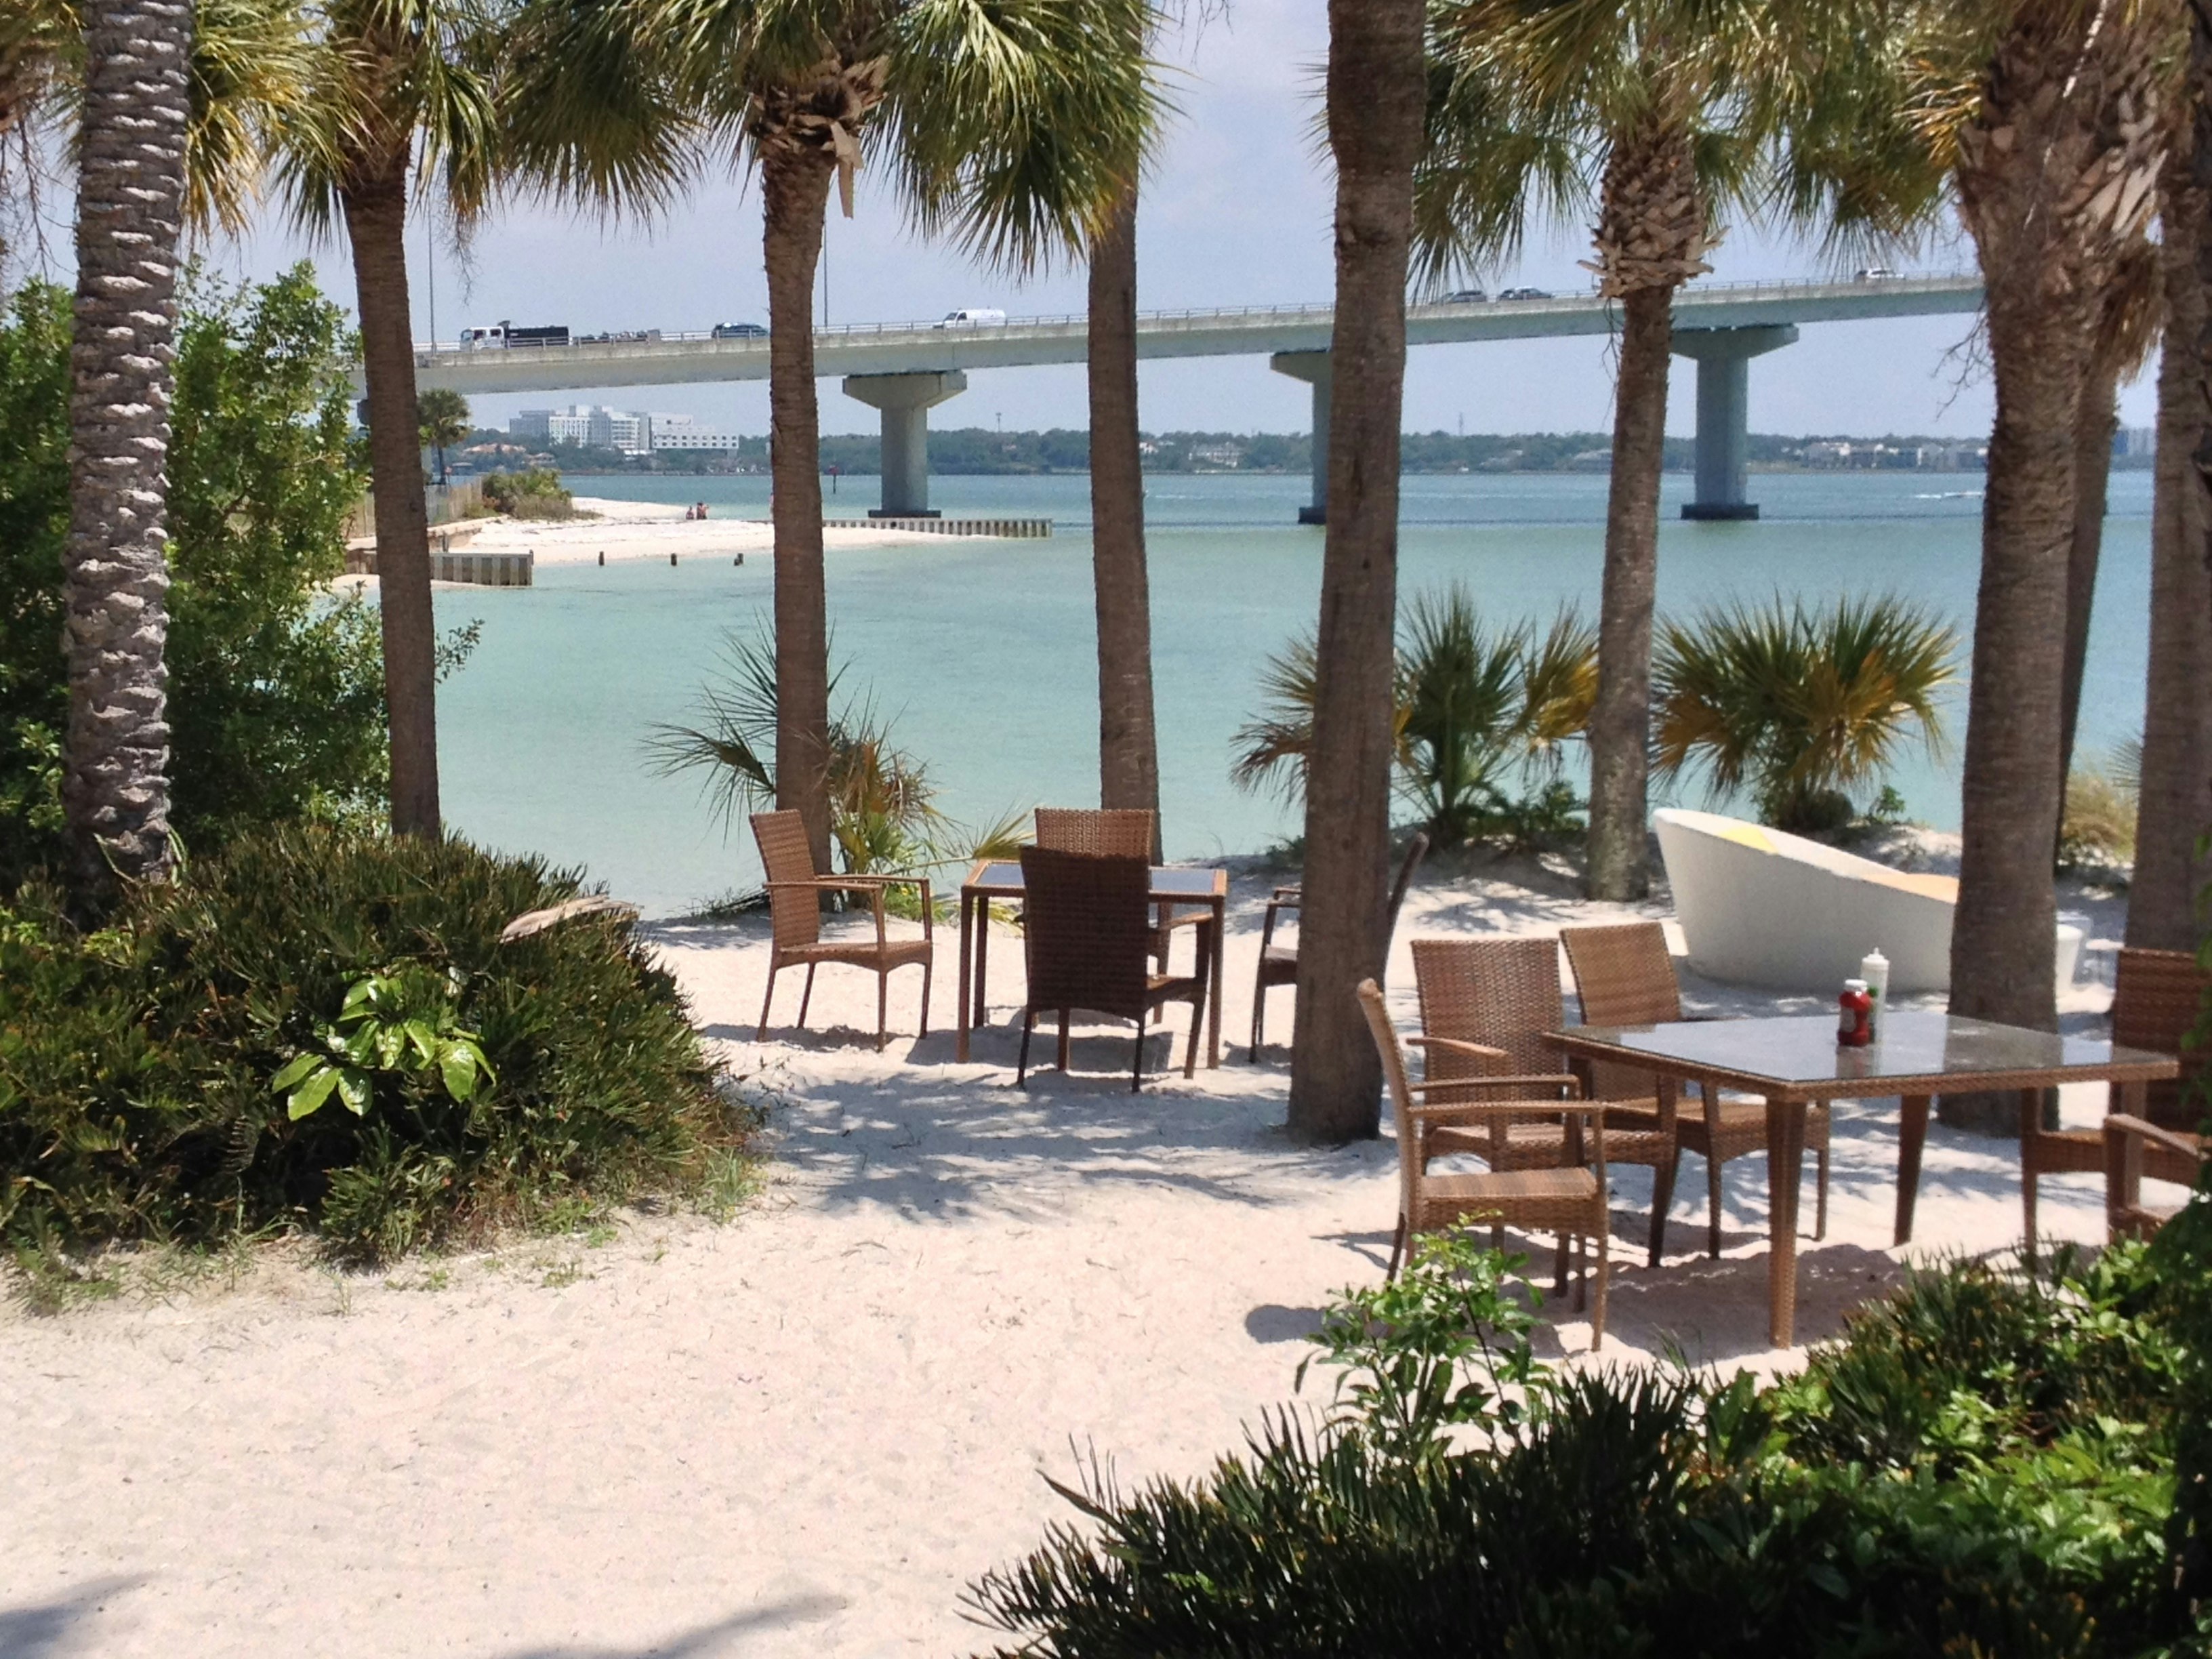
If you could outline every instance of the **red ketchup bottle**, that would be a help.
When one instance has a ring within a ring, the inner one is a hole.
[[[1871,1042],[1873,1000],[1865,981],[1859,979],[1846,980],[1838,1000],[1839,1014],[1838,1041],[1839,1047],[1865,1047]]]

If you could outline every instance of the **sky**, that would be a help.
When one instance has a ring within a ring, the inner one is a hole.
[[[1232,0],[1226,16],[1187,27],[1162,43],[1178,111],[1139,208],[1139,306],[1146,309],[1325,301],[1332,292],[1332,175],[1315,126],[1326,40],[1325,0]],[[515,204],[477,232],[465,257],[426,219],[410,234],[410,276],[416,337],[453,339],[460,326],[503,319],[590,331],[766,319],[758,191],[727,167],[657,222],[611,224],[531,204]],[[1972,318],[1936,318],[1805,325],[1799,343],[1754,362],[1750,371],[1750,427],[1775,434],[1987,434],[1992,391],[1967,343]],[[893,196],[863,173],[854,218],[831,216],[818,317],[839,323],[929,319],[968,304],[1000,307],[1015,315],[1076,313],[1085,306],[1082,272],[1061,269],[1018,284],[913,233]],[[1613,350],[1604,338],[1416,347],[1408,359],[1405,428],[1480,432],[1604,429],[1610,426]],[[1146,362],[1140,370],[1140,420],[1149,430],[1304,431],[1310,426],[1307,390],[1253,357]],[[933,425],[1030,428],[1085,424],[1083,369],[1066,366],[971,372],[969,391],[932,416]],[[767,430],[764,384],[562,392],[559,399],[687,414],[752,434]],[[232,274],[260,276],[312,257],[329,292],[351,301],[350,269],[335,247],[315,248],[287,233],[273,214],[256,235],[209,243],[202,258]],[[1711,260],[1716,281],[1849,274],[1816,250],[1754,225],[1733,226]],[[1534,237],[1517,264],[1477,277],[1486,287],[1527,283],[1564,294],[1588,290],[1584,227]],[[821,382],[824,431],[873,431],[878,416]],[[1668,429],[1686,436],[1694,428],[1694,366],[1676,358]],[[1908,271],[1970,269],[1972,250],[1954,243],[1892,261]],[[2153,424],[2155,376],[2148,372],[2122,394],[2124,424]],[[477,419],[492,425],[543,394],[476,399]],[[67,228],[49,228],[48,244],[66,254]]]

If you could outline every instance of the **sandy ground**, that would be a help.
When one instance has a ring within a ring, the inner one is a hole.
[[[520,1241],[501,1251],[342,1279],[281,1252],[220,1281],[46,1317],[0,1310],[0,1655],[483,1656],[484,1659],[620,1659],[645,1655],[957,1655],[989,1644],[962,1615],[961,1588],[1070,1513],[1047,1486],[1095,1451],[1124,1478],[1196,1474],[1264,1411],[1290,1399],[1305,1335],[1333,1289],[1381,1275],[1395,1202],[1390,1143],[1302,1150],[1280,1133],[1286,1073],[1281,1049],[1126,1090],[1127,1027],[1080,1036],[1073,1076],[1044,1070],[1025,1094],[1011,1088],[1019,947],[1009,936],[992,955],[994,1019],[968,1066],[953,1063],[954,937],[941,929],[932,1036],[873,1052],[873,976],[825,969],[806,1033],[793,1031],[798,976],[785,975],[770,1044],[756,1047],[766,930],[751,923],[654,929],[713,1041],[775,1100],[767,1188],[733,1224],[638,1217],[603,1238]],[[1669,1339],[1705,1364],[1788,1364],[1764,1352],[1765,1170],[1756,1158],[1730,1166],[1723,1258],[1702,1255],[1704,1179],[1694,1158],[1685,1163],[1665,1265],[1642,1265],[1648,1174],[1619,1174],[1610,1358],[1650,1357]],[[1830,1235],[1802,1254],[1801,1336],[1833,1333],[1845,1308],[1893,1281],[1894,1103],[1839,1107]],[[1439,869],[1416,888],[1399,931],[1395,995],[1410,1004],[1412,935],[1532,931],[1611,910],[1573,899],[1570,882],[1522,869],[1526,886]],[[1932,1128],[1918,1214],[1921,1249],[1996,1249],[2017,1233],[2017,1176],[2010,1148]],[[1237,879],[1224,1034],[1243,1033],[1267,872]],[[2093,1030],[2107,992],[2118,907],[2073,894],[2093,940],[2066,1021]],[[2097,1180],[2073,1176],[2045,1187],[2045,1228],[2087,1241],[2102,1232]],[[1698,1010],[1752,1012],[1774,1000],[1690,981]],[[1589,1328],[1556,1301],[1545,1350],[1580,1352]],[[913,1032],[919,975],[894,981],[894,1029]]]
[[[597,516],[593,519],[551,522],[493,519],[466,545],[467,550],[479,552],[534,550],[538,562],[547,564],[595,563],[602,551],[610,563],[641,559],[665,561],[672,551],[682,557],[730,559],[742,553],[768,553],[773,547],[773,528],[765,520],[720,515],[727,509],[718,509],[704,521],[686,521],[684,505],[629,501],[579,496],[574,506]],[[823,532],[826,550],[939,542],[945,538],[927,532],[830,527]],[[865,506],[854,516],[865,516]]]

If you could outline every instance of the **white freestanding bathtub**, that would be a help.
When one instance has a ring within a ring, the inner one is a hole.
[[[1862,957],[1877,947],[1890,959],[1892,994],[1948,990],[1952,925],[1959,886],[1954,878],[1905,872],[1797,836],[1718,814],[1667,808],[1655,814],[1655,823],[1692,969],[1714,980],[1771,988],[1828,993],[1856,975]],[[2071,984],[2083,936],[2081,927],[2061,924],[2055,942],[2054,967],[2061,988]]]

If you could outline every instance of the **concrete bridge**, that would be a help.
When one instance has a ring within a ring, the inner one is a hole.
[[[1796,341],[1800,324],[1975,313],[1983,301],[1978,276],[1946,275],[1845,281],[1691,284],[1674,297],[1674,350],[1698,362],[1696,492],[1683,514],[1692,519],[1755,519],[1746,489],[1747,362]],[[1085,362],[1087,324],[1081,314],[1014,319],[997,325],[877,324],[819,329],[813,337],[817,374],[842,376],[846,394],[880,410],[884,426],[882,515],[927,515],[927,410],[965,389],[967,371]],[[417,349],[418,386],[489,394],[766,380],[769,368],[766,337],[718,338],[702,332],[499,350]],[[1313,495],[1300,520],[1324,521],[1333,307],[1320,305],[1153,312],[1139,315],[1136,344],[1140,359],[1267,355],[1273,369],[1311,385],[1314,441]],[[1620,324],[1613,305],[1589,296],[1415,304],[1407,310],[1410,345],[1611,334]]]

